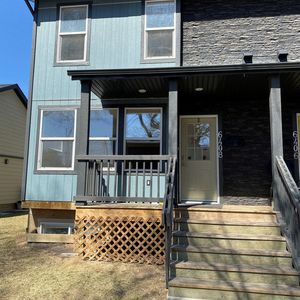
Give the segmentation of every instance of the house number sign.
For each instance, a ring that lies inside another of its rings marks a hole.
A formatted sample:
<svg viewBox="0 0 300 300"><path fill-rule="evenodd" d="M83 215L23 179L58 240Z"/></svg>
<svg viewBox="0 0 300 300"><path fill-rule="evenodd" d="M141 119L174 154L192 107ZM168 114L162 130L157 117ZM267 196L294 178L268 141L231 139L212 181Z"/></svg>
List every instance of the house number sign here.
<svg viewBox="0 0 300 300"><path fill-rule="evenodd" d="M298 159L299 155L298 150L298 133L299 132L295 131L293 133L293 145L294 159Z"/></svg>
<svg viewBox="0 0 300 300"><path fill-rule="evenodd" d="M221 130L220 132L219 130L217 138L218 140L218 158L221 159L223 158L223 150L222 139L223 135Z"/></svg>

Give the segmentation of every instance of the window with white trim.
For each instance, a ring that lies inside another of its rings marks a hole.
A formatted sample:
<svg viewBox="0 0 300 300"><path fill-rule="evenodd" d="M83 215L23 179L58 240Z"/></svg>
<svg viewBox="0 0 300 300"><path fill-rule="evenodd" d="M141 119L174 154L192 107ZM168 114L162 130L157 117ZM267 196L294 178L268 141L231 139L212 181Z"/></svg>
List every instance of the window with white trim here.
<svg viewBox="0 0 300 300"><path fill-rule="evenodd" d="M57 57L56 59L58 63L65 62L85 62L87 59L87 43L88 21L88 5L78 5L74 6L60 6L59 19L57 47Z"/></svg>
<svg viewBox="0 0 300 300"><path fill-rule="evenodd" d="M161 142L162 110L159 108L127 108L125 112L125 154L132 155L137 155L142 154L147 155L157 155L161 153Z"/></svg>
<svg viewBox="0 0 300 300"><path fill-rule="evenodd" d="M46 109L40 111L40 129L39 142L38 157L37 170L74 170L75 137L76 111L77 110L68 108L54 110Z"/></svg>
<svg viewBox="0 0 300 300"><path fill-rule="evenodd" d="M117 140L118 136L117 132L118 126L118 109L106 108L105 109L101 108L102 109L92 109L90 113L90 127L89 150L89 154L94 155L113 155L117 154Z"/></svg>
<svg viewBox="0 0 300 300"><path fill-rule="evenodd" d="M175 19L176 9L176 0L171 1L157 0L145 0L145 15L144 42L144 59L175 58L175 31L176 17Z"/></svg>

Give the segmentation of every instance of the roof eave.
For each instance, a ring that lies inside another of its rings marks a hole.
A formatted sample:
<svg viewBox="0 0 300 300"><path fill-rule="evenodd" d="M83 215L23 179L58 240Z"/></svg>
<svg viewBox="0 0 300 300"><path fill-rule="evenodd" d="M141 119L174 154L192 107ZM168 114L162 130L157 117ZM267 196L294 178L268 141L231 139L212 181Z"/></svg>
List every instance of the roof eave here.
<svg viewBox="0 0 300 300"><path fill-rule="evenodd" d="M34 15L34 10L30 3L29 4L29 0L24 0L29 10L32 15L33 17Z"/></svg>
<svg viewBox="0 0 300 300"><path fill-rule="evenodd" d="M289 72L296 72L300 71L300 63L270 63L266 64L251 64L229 65L205 66L178 67L150 68L119 69L77 70L68 70L68 75L72 77L72 80L86 80L107 79L105 80L114 79L139 78L169 77L168 78L180 77L194 75L205 75L220 74L224 75L245 74L249 73L256 74L277 74Z"/></svg>
<svg viewBox="0 0 300 300"><path fill-rule="evenodd" d="M28 102L27 98L22 91L18 85L19 84L13 84L11 85L7 85L3 87L0 88L0 92L9 91L9 90L13 90L16 94L25 107L27 108L27 102Z"/></svg>

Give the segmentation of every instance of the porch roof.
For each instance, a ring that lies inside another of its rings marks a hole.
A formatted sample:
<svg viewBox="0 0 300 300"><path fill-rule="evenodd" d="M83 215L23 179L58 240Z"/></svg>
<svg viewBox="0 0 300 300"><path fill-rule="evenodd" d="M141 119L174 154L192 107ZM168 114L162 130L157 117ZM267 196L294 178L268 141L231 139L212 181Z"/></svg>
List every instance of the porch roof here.
<svg viewBox="0 0 300 300"><path fill-rule="evenodd" d="M91 89L97 96L103 99L136 97L164 97L168 95L168 83L169 79L178 79L179 85L179 91L188 94L195 93L195 88L200 87L204 89L201 95L215 95L240 94L258 93L268 92L268 77L272 74L281 74L283 91L289 94L294 94L300 92L300 63L290 63L248 64L212 66L193 66L154 68L114 69L84 70L69 70L68 74L73 80L92 81ZM141 94L138 90L145 89L147 93Z"/></svg>

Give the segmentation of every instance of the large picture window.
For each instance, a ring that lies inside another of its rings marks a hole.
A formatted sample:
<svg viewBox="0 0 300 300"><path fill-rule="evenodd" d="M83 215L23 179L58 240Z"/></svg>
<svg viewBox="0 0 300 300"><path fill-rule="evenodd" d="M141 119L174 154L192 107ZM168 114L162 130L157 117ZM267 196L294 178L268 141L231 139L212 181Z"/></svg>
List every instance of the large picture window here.
<svg viewBox="0 0 300 300"><path fill-rule="evenodd" d="M65 109L63 110L41 110L39 144L37 170L74 170L74 159L75 137L76 109Z"/></svg>
<svg viewBox="0 0 300 300"><path fill-rule="evenodd" d="M57 62L85 62L87 59L87 42L88 20L88 5L78 5L76 6L61 6L59 16L58 36L57 45Z"/></svg>
<svg viewBox="0 0 300 300"><path fill-rule="evenodd" d="M171 1L145 0L145 17L144 48L144 59L171 58L175 58L175 23L176 1Z"/></svg>
<svg viewBox="0 0 300 300"><path fill-rule="evenodd" d="M137 155L142 154L147 155L155 155L161 153L161 114L161 109L157 108L143 108L141 109L126 109L125 114L125 154L132 155Z"/></svg>
<svg viewBox="0 0 300 300"><path fill-rule="evenodd" d="M90 115L90 133L89 150L89 154L94 155L113 155L117 154L117 131L118 109L92 109Z"/></svg>

